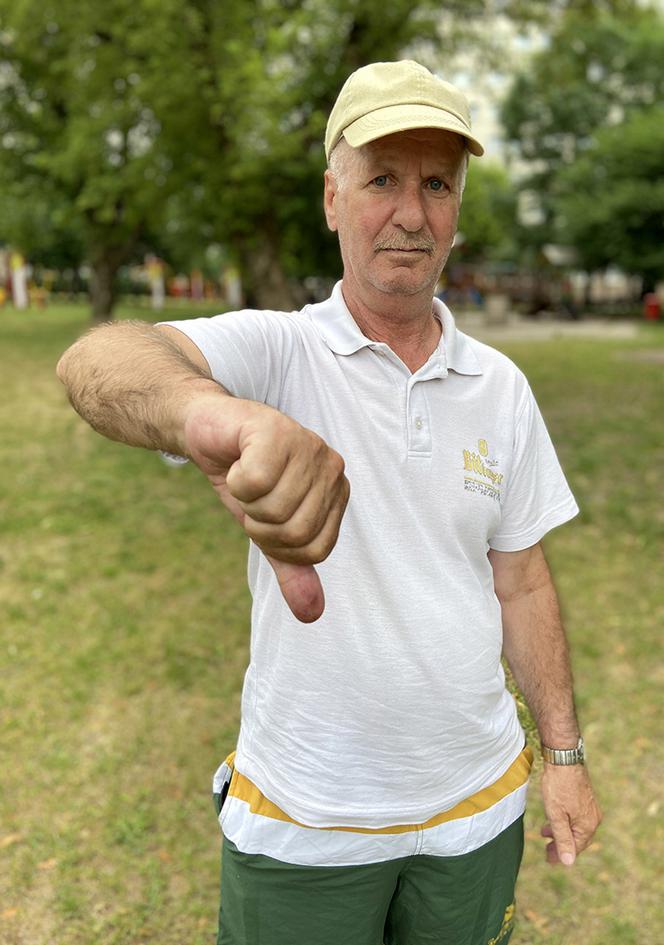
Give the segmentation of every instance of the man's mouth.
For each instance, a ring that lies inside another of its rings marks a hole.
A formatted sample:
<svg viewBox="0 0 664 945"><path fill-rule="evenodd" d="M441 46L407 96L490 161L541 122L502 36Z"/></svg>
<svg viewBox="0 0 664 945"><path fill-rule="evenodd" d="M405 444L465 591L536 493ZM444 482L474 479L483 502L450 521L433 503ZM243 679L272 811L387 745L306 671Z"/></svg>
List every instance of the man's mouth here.
<svg viewBox="0 0 664 945"><path fill-rule="evenodd" d="M382 246L378 247L378 251L386 252L405 253L419 253L430 254L431 250L427 247L404 247Z"/></svg>
<svg viewBox="0 0 664 945"><path fill-rule="evenodd" d="M405 244L393 242L389 239L384 239L375 244L374 248L376 252L393 252L398 253L421 254L432 255L435 248L435 243L433 239L424 241L417 244Z"/></svg>

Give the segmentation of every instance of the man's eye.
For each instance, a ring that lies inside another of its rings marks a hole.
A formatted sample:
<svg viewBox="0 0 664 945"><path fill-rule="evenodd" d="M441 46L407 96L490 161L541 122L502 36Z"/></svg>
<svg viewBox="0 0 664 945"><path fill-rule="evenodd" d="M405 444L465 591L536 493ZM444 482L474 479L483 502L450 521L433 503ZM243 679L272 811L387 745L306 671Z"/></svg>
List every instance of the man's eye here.
<svg viewBox="0 0 664 945"><path fill-rule="evenodd" d="M387 175L380 175L373 179L372 183L379 187L385 187L388 181Z"/></svg>
<svg viewBox="0 0 664 945"><path fill-rule="evenodd" d="M438 178L434 178L429 180L429 186L432 191L437 192L442 192L446 190L447 186L445 182Z"/></svg>

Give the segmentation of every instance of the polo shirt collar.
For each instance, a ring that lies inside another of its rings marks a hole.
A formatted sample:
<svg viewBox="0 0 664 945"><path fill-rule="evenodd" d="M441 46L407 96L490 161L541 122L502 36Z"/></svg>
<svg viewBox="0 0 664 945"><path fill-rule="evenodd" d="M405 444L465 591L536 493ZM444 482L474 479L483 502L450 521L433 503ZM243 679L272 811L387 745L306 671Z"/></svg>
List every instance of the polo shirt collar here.
<svg viewBox="0 0 664 945"><path fill-rule="evenodd" d="M340 280L335 285L330 298L321 303L309 306L309 316L326 344L334 353L345 356L353 354L362 348L371 346L373 342L362 333L347 308L342 291L342 284Z"/></svg>
<svg viewBox="0 0 664 945"><path fill-rule="evenodd" d="M341 280L335 285L330 298L321 303L308 306L308 314L325 343L334 353L344 356L352 355L364 347L372 347L378 344L365 336L360 330L353 318L344 300ZM482 369L470 345L467 336L457 330L452 314L444 303L434 297L433 302L433 312L441 323L443 332L440 344L440 349L445 367L460 374L477 375L482 374Z"/></svg>
<svg viewBox="0 0 664 945"><path fill-rule="evenodd" d="M445 304L440 299L433 297L433 308L434 314L441 323L443 331L440 346L448 369L464 375L480 375L484 372L473 350L471 340L467 335L457 329L453 315Z"/></svg>

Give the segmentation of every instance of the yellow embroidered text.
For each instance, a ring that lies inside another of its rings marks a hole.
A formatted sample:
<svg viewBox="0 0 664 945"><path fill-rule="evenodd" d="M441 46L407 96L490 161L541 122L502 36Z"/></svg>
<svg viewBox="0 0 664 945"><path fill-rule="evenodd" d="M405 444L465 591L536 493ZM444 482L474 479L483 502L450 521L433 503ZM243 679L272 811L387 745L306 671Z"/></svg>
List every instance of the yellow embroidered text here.
<svg viewBox="0 0 664 945"><path fill-rule="evenodd" d="M485 466L480 455L476 453L467 450L463 450L464 464L464 470L476 473L486 478L492 483L496 485L500 485L504 477L502 473L497 473Z"/></svg>

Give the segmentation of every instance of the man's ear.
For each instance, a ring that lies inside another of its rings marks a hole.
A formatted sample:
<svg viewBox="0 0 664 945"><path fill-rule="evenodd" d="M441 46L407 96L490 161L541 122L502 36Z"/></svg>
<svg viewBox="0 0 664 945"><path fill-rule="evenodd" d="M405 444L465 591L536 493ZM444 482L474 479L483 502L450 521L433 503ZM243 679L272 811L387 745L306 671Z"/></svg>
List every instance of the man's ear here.
<svg viewBox="0 0 664 945"><path fill-rule="evenodd" d="M338 190L336 179L328 168L324 176L324 211L328 227L332 232L336 232L337 228L335 202Z"/></svg>

